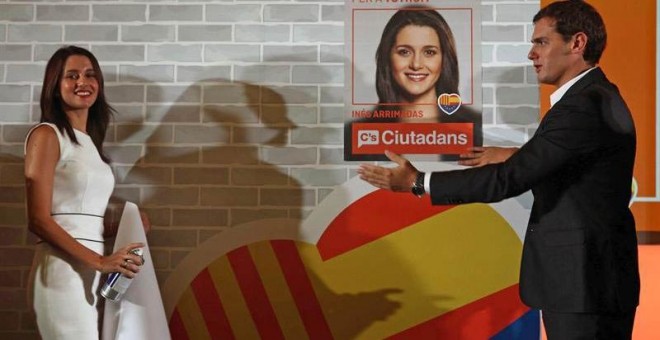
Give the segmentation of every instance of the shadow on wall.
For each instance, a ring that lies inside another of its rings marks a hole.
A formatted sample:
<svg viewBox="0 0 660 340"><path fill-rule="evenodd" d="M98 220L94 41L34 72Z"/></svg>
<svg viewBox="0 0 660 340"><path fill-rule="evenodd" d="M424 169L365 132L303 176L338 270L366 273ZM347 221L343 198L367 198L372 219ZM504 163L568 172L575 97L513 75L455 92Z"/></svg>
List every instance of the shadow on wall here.
<svg viewBox="0 0 660 340"><path fill-rule="evenodd" d="M115 200L135 200L148 211L155 227L149 237L153 247L193 249L210 236L227 228L256 219L271 218L302 218L302 207L314 205L313 191L303 192L299 183L289 176L287 165L296 164L298 156L292 148L287 148L289 133L296 126L286 117L287 110L280 95L275 91L256 85L229 83L222 79L207 79L190 86L186 89L147 85L147 111L143 121L137 120L117 124L117 152L128 152L123 157L132 163L117 164L116 168L117 184ZM144 153L134 161L129 159L144 147ZM179 97L173 100L167 98L172 92L179 92ZM149 103L151 101L170 102L167 106ZM271 159L280 160L278 165L270 163ZM183 254L176 252L175 258L181 258Z"/></svg>
<svg viewBox="0 0 660 340"><path fill-rule="evenodd" d="M7 228L3 234L1 246L19 246L28 244L26 237L26 224L25 201L26 197L25 188L24 169L23 144L18 145L0 145L0 226L10 228L21 228L15 230ZM21 134L24 129L27 133L28 128L20 126L13 127L11 128L20 131L16 134ZM2 266L11 265L13 263L2 264Z"/></svg>
<svg viewBox="0 0 660 340"><path fill-rule="evenodd" d="M2 313L7 317L1 322L8 327L0 329L0 338L31 339L37 339L35 319L27 300L27 279L34 254L35 236L27 230L26 197L24 173L23 140L31 124L24 125L0 125L5 143L0 143L0 272L1 308L8 311Z"/></svg>
<svg viewBox="0 0 660 340"><path fill-rule="evenodd" d="M290 86L270 87L245 83L231 83L224 79L205 79L185 88L147 85L146 116L119 122L115 125L117 158L125 160L115 165L117 184L114 201L134 200L147 211L154 226L148 237L161 287L179 263L216 234L256 220L279 218L302 221L306 210L316 206L316 189L303 187L291 174L291 167L317 164L317 147L296 147L291 145L291 131L297 128L291 116L317 113L316 88ZM349 294L336 293L316 276L314 271L307 270L308 279L318 288L316 294L328 295L339 312L346 316L343 334L353 338L375 321L386 319L399 305L387 298L390 290ZM247 282L243 294L247 300L260 292L246 287L270 285L257 275ZM131 162L131 155L144 144L144 155ZM375 314L361 314L359 306L380 310ZM288 102L298 109L307 104L307 110L290 112ZM257 323L259 311L251 314ZM280 328L287 329L288 325L280 321ZM279 300L282 296L268 296L272 300ZM233 249L240 252L250 245Z"/></svg>

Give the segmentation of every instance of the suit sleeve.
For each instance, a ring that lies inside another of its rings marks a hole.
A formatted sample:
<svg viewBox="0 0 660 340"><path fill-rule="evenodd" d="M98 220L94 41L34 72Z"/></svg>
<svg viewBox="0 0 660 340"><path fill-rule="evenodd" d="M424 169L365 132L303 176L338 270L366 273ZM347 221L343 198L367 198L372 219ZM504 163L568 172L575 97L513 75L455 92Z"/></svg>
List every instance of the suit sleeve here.
<svg viewBox="0 0 660 340"><path fill-rule="evenodd" d="M592 154L599 148L599 114L595 106L587 102L566 98L551 109L541 123L535 135L504 163L487 165L479 168L433 173L430 182L432 204L455 204L475 202L495 202L524 193L541 181L559 171L570 163L584 160L586 155Z"/></svg>

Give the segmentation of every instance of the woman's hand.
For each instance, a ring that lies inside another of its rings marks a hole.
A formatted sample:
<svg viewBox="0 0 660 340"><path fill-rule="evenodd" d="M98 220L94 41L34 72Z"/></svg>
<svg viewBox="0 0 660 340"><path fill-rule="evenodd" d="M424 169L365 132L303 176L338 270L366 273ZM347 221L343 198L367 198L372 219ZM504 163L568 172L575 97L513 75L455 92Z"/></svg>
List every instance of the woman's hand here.
<svg viewBox="0 0 660 340"><path fill-rule="evenodd" d="M130 251L137 248L141 248L145 246L143 243L130 243L108 256L101 256L98 270L103 273L107 273L118 272L128 277L133 278L140 271L140 267L142 264L142 259L137 255L130 253Z"/></svg>
<svg viewBox="0 0 660 340"><path fill-rule="evenodd" d="M519 149L515 147L470 147L469 152L460 155L461 160L457 161L459 165L464 165L476 167L484 166L484 165L504 162L516 152Z"/></svg>

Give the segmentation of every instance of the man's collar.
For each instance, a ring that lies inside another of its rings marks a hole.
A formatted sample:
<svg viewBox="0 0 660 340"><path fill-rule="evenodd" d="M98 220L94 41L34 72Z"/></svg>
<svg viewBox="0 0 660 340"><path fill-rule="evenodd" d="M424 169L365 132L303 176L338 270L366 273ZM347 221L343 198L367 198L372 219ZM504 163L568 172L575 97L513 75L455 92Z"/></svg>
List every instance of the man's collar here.
<svg viewBox="0 0 660 340"><path fill-rule="evenodd" d="M550 95L550 101L551 107L563 97L564 95L574 84L593 70L599 66L595 66L582 72L564 84L556 90Z"/></svg>

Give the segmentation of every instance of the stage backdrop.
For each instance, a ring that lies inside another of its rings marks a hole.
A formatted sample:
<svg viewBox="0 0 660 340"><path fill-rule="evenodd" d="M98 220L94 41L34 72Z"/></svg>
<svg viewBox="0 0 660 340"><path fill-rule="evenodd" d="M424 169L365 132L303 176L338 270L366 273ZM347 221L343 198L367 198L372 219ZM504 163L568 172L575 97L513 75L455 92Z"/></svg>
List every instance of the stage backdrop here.
<svg viewBox="0 0 660 340"><path fill-rule="evenodd" d="M420 199L412 195L378 190L356 177L336 188L305 220L262 220L236 227L208 240L178 266L164 286L163 293L172 335L174 339L315 339L502 339L539 339L539 313L523 305L518 296L518 272L524 231L529 213L513 198L497 204L474 204L454 206L432 206L428 197ZM456 165L435 162L416 164L425 171L457 169Z"/></svg>
<svg viewBox="0 0 660 340"><path fill-rule="evenodd" d="M25 134L39 119L39 94L46 60L60 45L75 44L87 47L99 57L106 80L108 97L118 112L106 138L117 179L115 201L134 201L150 215L153 226L148 238L173 337L201 339L230 332L240 338L262 334L295 338L322 337L351 338L396 336L410 338L538 338L538 313L526 310L515 301L522 231L530 197L495 205L434 207L407 194L395 195L376 190L353 178L357 162L344 162L342 131L346 122L344 65L351 62L344 53L345 11L350 2L342 0L294 1L155 2L122 0L107 3L34 1L0 2L0 339L37 339L34 318L26 301L27 279L36 239L27 230L22 154ZM532 16L539 10L539 0L482 1L473 11L481 54L476 54L475 91L482 91L485 145L522 145L536 129L539 115L539 91L531 64L527 59ZM651 294L658 283L658 249L641 247L643 295L635 330L636 339L660 339L654 318L660 299ZM607 54L624 53L628 73L641 80L654 73L639 71L637 58L655 54L655 36L627 24L617 28L610 25L610 36L621 35L623 43L611 39ZM655 145L650 158L638 165L636 176L643 184L634 211L658 196ZM634 25L653 20L647 27L655 32L655 9L639 8L640 2L620 2L625 7L607 12L635 16ZM656 139L654 105L646 114L633 107L640 132L640 144ZM635 211L641 228L657 228L659 224ZM655 80L632 91L654 96ZM415 163L426 168L449 169L447 163ZM656 331L649 336L636 337L640 329ZM641 176L642 166L653 168L651 176ZM373 93L364 92L360 96L371 104Z"/></svg>
<svg viewBox="0 0 660 340"><path fill-rule="evenodd" d="M374 189L354 178L335 189L305 220L262 220L243 225L210 239L180 264L163 289L173 337L182 339L227 337L298 338L380 338L531 339L540 337L539 314L521 304L516 293L521 242L528 212L514 199L499 204L434 207L407 194L394 194ZM655 164L655 131L655 117L652 124L639 118L649 98L648 88L639 90L639 99L631 99L625 85L604 59L604 68L620 86L635 115L640 135L640 162L650 156L644 141L653 140L650 164ZM646 321L655 307L643 302L634 334L641 339L652 338L654 332ZM649 185L655 186L655 178L638 169L636 175L640 188L633 206L648 200ZM647 267L653 265L656 248L641 248L642 274L649 279ZM614 46L628 46L616 40L618 28L610 22L606 12L596 4L605 16L610 32L610 50L618 50ZM448 170L456 166L440 163L415 163L426 170ZM351 91L352 104L364 105L370 93ZM655 75L655 58L649 64ZM547 102L547 88L540 99ZM651 98L651 112L656 102ZM642 218L640 228L648 221ZM649 88L656 86L653 78Z"/></svg>

